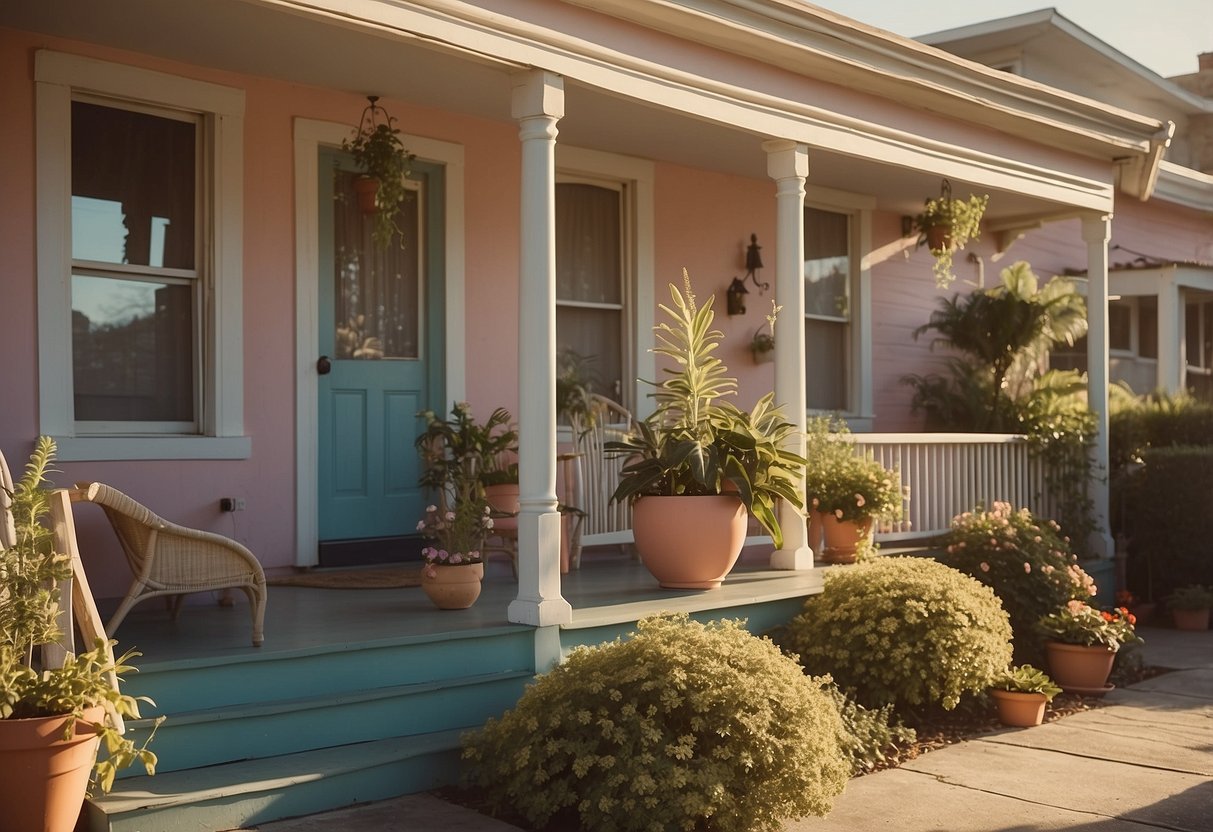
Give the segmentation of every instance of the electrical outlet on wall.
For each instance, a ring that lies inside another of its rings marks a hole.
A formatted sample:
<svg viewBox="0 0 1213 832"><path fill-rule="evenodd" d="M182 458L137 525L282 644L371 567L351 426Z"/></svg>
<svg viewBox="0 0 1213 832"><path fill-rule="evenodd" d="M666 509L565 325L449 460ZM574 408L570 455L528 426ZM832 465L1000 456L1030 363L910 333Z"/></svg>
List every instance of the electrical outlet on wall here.
<svg viewBox="0 0 1213 832"><path fill-rule="evenodd" d="M220 499L220 507L221 511L226 512L244 511L246 508L246 502L244 498L240 497L225 497Z"/></svg>

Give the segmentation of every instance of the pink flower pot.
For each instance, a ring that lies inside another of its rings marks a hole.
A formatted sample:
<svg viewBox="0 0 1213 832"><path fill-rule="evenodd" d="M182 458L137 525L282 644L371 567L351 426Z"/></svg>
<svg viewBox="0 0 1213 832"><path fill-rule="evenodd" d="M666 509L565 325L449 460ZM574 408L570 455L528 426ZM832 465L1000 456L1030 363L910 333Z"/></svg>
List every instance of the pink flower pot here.
<svg viewBox="0 0 1213 832"><path fill-rule="evenodd" d="M478 598L481 591L481 582L484 572L483 563L451 565L427 565L422 568L421 579L421 586L430 599L439 609L450 610L468 609Z"/></svg>
<svg viewBox="0 0 1213 832"><path fill-rule="evenodd" d="M824 513L822 517L825 544L822 552L823 560L829 563L838 564L854 563L860 546L871 538L873 530L873 519L869 517L859 521L839 520L831 513Z"/></svg>
<svg viewBox="0 0 1213 832"><path fill-rule="evenodd" d="M1210 609L1190 610L1172 609L1172 616L1176 630L1195 631L1203 631L1209 629L1210 617Z"/></svg>
<svg viewBox="0 0 1213 832"><path fill-rule="evenodd" d="M1049 674L1058 685L1067 692L1085 695L1099 695L1110 689L1107 683L1117 651L1101 646L1085 646L1047 640L1045 644L1048 660Z"/></svg>

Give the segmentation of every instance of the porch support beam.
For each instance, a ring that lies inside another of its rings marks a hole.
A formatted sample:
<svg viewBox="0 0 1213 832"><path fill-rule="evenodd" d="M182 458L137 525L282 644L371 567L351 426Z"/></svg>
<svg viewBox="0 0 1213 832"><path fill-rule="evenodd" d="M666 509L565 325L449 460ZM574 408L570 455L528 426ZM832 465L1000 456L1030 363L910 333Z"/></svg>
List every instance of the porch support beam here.
<svg viewBox="0 0 1213 832"><path fill-rule="evenodd" d="M512 622L542 627L571 622L573 609L560 592L560 518L556 494L555 347L555 144L558 131L556 125L564 113L563 78L548 72L536 70L515 75L512 97L512 116L518 121L522 153L521 172L519 303L519 440L520 508L518 519L518 595L508 608L507 618Z"/></svg>
<svg viewBox="0 0 1213 832"><path fill-rule="evenodd" d="M1185 351L1184 329L1185 319L1181 291L1176 280L1175 269L1163 271L1158 285L1157 308L1157 376L1156 385L1173 395L1180 393L1185 389Z"/></svg>
<svg viewBox="0 0 1213 832"><path fill-rule="evenodd" d="M779 321L775 328L775 401L784 408L789 420L797 426L790 450L803 456L805 452L806 405L805 308L803 280L805 183L808 173L808 154L806 145L787 140L773 140L762 143L767 154L768 174L776 183L777 214L776 297L782 308ZM781 501L778 508L778 517L783 534L783 547L772 554L771 566L778 569L805 570L812 568L814 555L809 545L805 516L791 505ZM804 495L806 486L802 475L799 490Z"/></svg>
<svg viewBox="0 0 1213 832"><path fill-rule="evenodd" d="M1082 222L1082 236L1087 245L1088 285L1087 303L1088 327L1088 401L1095 418L1092 477L1088 484L1088 493L1093 505L1095 528L1088 543L1091 553L1098 557L1111 558L1115 551L1110 531L1108 475L1109 471L1108 414L1109 341L1108 322L1108 275L1111 214L1084 215Z"/></svg>

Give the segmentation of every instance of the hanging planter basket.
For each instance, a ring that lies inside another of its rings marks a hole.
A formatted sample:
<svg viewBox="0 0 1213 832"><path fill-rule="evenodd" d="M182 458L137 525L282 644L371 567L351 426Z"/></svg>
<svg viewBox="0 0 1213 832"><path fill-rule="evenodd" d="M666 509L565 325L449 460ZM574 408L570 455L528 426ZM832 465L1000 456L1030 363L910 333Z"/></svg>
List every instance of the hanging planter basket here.
<svg viewBox="0 0 1213 832"><path fill-rule="evenodd" d="M379 180L366 176L359 176L352 185L357 196L360 211L365 215L370 215L378 213L377 195L379 188Z"/></svg>

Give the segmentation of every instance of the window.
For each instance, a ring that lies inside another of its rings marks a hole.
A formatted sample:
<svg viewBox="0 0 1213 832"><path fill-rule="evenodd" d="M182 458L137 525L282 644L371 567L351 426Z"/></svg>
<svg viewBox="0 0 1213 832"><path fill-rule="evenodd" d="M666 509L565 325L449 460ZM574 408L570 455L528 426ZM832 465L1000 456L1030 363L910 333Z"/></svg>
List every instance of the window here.
<svg viewBox="0 0 1213 832"><path fill-rule="evenodd" d="M1132 352L1132 321L1133 305L1131 301L1120 299L1108 301L1109 350L1124 352Z"/></svg>
<svg viewBox="0 0 1213 832"><path fill-rule="evenodd" d="M810 207L805 207L804 214L805 253L804 275L807 408L811 410L847 411L851 409L850 384L852 361L851 341L852 296L851 215Z"/></svg>
<svg viewBox="0 0 1213 832"><path fill-rule="evenodd" d="M251 448L243 434L242 243L242 171L243 93L230 88L43 50L36 55L40 430L57 438L62 459L244 458Z"/></svg>
<svg viewBox="0 0 1213 832"><path fill-rule="evenodd" d="M624 249L626 221L624 185L586 181L565 181L557 184L555 190L556 218L557 352L570 351L589 360L588 367L595 381L595 391L621 402L625 395L624 367L629 364L625 355L625 309L626 285L625 264L628 258Z"/></svg>
<svg viewBox="0 0 1213 832"><path fill-rule="evenodd" d="M1157 298L1153 296L1144 296L1137 299L1138 323L1138 334L1137 353L1141 358L1158 359L1158 309Z"/></svg>

